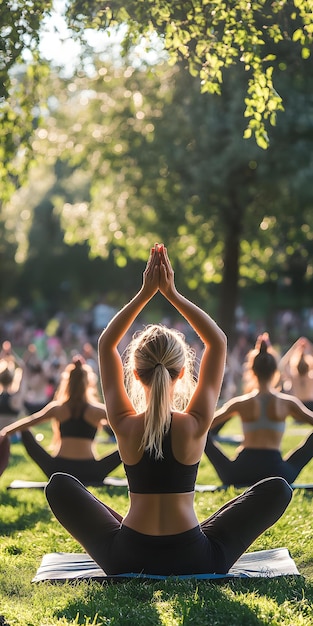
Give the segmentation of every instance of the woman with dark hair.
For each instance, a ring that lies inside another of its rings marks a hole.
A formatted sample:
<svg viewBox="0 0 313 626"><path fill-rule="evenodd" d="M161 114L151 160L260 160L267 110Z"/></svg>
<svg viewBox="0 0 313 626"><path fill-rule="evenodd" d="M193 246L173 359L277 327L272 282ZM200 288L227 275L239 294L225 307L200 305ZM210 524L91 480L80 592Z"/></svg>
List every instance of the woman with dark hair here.
<svg viewBox="0 0 313 626"><path fill-rule="evenodd" d="M296 449L283 458L280 450L288 416L292 417L298 422L313 425L313 413L296 396L284 394L273 387L273 382L278 373L277 364L273 354L268 351L267 334L264 339L260 338L259 352L255 355L251 368L255 383L254 391L233 398L216 411L212 425L212 432L233 417L239 416L242 426L243 440L235 460L230 460L214 442L210 432L205 447L205 452L223 484L229 485L248 486L259 480L272 476L280 476L286 479L289 483L293 483L301 471L313 456L313 433Z"/></svg>
<svg viewBox="0 0 313 626"><path fill-rule="evenodd" d="M71 364L66 366L62 375L60 384L55 394L54 400L46 405L43 409L4 428L0 432L0 438L7 437L21 430L22 441L29 455L39 466L48 478L55 472L66 472L75 476L85 484L98 484L122 462L118 451L97 460L94 453L94 440L99 427L107 423L107 415L105 406L97 400L95 375L90 366L86 365L81 357L75 356ZM50 455L36 440L32 433L27 429L48 420L52 421L54 436L54 454Z"/></svg>
<svg viewBox="0 0 313 626"><path fill-rule="evenodd" d="M101 380L110 424L116 437L128 480L130 501L128 512L124 517L97 499L78 481L71 476L59 473L52 476L46 488L47 499L56 517L107 574L119 574L128 572L169 575L216 572L225 573L260 533L276 522L289 504L292 492L287 482L280 478L273 478L255 485L200 524L194 509L194 492L197 473L222 382L226 349L226 336L208 314L180 294L175 287L173 270L164 246L156 244L152 250L144 273L142 286L132 300L114 316L100 336L99 353ZM157 292L161 293L198 335L203 344L197 383L194 385L191 350L179 331L157 324L149 325L131 341L125 366L117 348L140 313Z"/></svg>

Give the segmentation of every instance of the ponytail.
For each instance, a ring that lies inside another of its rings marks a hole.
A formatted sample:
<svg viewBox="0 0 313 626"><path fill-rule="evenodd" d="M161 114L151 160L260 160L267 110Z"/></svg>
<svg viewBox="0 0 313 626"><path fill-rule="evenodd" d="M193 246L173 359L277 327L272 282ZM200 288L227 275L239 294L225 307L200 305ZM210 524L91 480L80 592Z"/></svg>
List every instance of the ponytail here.
<svg viewBox="0 0 313 626"><path fill-rule="evenodd" d="M134 337L128 348L125 366L125 382L128 393L137 411L145 411L144 431L141 446L152 454L158 459L163 457L162 446L163 435L170 429L172 409L183 410L187 404L194 387L193 373L194 359L194 353L187 344L182 334L176 330L172 330L160 325L150 325L141 333ZM143 385L148 388L147 399L144 393ZM178 381L182 368L184 368L184 376ZM135 381L133 373L135 369L139 380ZM174 381L176 381L174 395L172 395ZM179 387L178 382L182 383Z"/></svg>
<svg viewBox="0 0 313 626"><path fill-rule="evenodd" d="M91 382L92 369L85 362L84 358L80 355L75 355L73 358L71 363L66 366L62 374L60 383L54 397L54 399L61 403L67 402L70 407L71 411L73 417L78 417L84 409L87 403L97 398L94 388Z"/></svg>
<svg viewBox="0 0 313 626"><path fill-rule="evenodd" d="M272 378L275 373L277 369L277 364L275 359L273 355L268 352L268 346L266 341L262 340L260 345L259 352L256 356L254 360L252 365L252 369L254 373L258 379L264 381L268 381Z"/></svg>
<svg viewBox="0 0 313 626"><path fill-rule="evenodd" d="M156 458L162 458L162 441L164 434L169 431L171 420L171 411L170 394L171 378L167 369L163 363L159 362L154 366L151 378L151 382L147 407L145 413L145 427L142 444L144 448L147 448L151 454L154 452Z"/></svg>

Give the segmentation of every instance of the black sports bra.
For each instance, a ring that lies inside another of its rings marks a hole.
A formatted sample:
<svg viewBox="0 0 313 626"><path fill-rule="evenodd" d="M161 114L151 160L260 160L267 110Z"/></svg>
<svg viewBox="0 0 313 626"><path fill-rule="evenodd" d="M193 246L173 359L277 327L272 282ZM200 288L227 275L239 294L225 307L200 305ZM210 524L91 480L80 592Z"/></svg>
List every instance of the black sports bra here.
<svg viewBox="0 0 313 626"><path fill-rule="evenodd" d="M129 491L133 493L149 494L172 493L185 493L194 491L199 462L191 465L186 465L177 461L173 455L171 443L171 428L163 439L163 459L156 459L151 455L149 451L145 450L142 457L138 463L131 465L124 464L124 466L129 486Z"/></svg>
<svg viewBox="0 0 313 626"><path fill-rule="evenodd" d="M97 432L97 427L93 426L84 419L84 411L77 417L71 417L64 422L60 422L60 434L62 438L68 437L77 438L83 438L93 440Z"/></svg>

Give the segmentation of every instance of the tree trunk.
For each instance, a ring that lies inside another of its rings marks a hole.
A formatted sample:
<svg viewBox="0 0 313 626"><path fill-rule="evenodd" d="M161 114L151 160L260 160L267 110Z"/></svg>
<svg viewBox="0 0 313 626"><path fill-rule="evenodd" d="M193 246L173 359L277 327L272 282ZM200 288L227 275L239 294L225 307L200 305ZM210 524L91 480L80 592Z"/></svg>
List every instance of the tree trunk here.
<svg viewBox="0 0 313 626"><path fill-rule="evenodd" d="M235 325L236 317L236 308L238 304L238 292L240 245L243 230L242 226L243 222L243 208L237 204L233 194L232 196L232 205L231 209L225 217L225 242L223 264L223 274L219 301L218 320L221 327L227 336L228 340L228 347L232 348L236 340L236 329Z"/></svg>

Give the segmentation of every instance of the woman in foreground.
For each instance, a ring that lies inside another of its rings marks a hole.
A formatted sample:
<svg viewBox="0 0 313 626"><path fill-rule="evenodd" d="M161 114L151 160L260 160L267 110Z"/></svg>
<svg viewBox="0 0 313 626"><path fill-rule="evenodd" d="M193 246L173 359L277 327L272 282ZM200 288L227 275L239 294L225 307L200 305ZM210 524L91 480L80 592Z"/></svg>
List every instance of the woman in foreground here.
<svg viewBox="0 0 313 626"><path fill-rule="evenodd" d="M83 362L82 358L75 356L72 363L67 365L62 375L60 384L53 401L34 414L16 421L12 425L4 427L0 432L0 440L21 431L23 443L29 455L42 470L48 478L55 472L64 472L72 474L85 484L101 483L107 475L115 469L121 462L120 456L117 450L111 454L100 459L96 459L94 453L94 439L100 426L107 423L107 416L105 406L96 399L94 374L90 367ZM36 440L29 428L49 420L53 423L55 447L53 455L49 454Z"/></svg>
<svg viewBox="0 0 313 626"><path fill-rule="evenodd" d="M198 468L219 393L224 370L226 343L225 334L206 313L179 293L175 287L173 270L164 246L156 244L152 249L143 277L143 284L137 294L110 322L99 339L99 356L102 385L110 424L115 434L129 483L130 505L124 518L94 497L73 477L63 474L54 474L46 488L47 499L57 518L108 575L128 572L170 575L216 572L225 573L256 538L282 515L291 499L291 489L284 479L276 478L261 482L227 504L199 525L194 509L194 489ZM189 323L204 344L197 383L192 391L193 371L188 346L180 333L160 325L148 326L131 341L128 351L128 361L125 371L118 350L118 345L140 313L157 292L161 293ZM131 380L132 392L125 386L125 378ZM143 394L144 404L142 409L139 396ZM188 391L189 399L183 397Z"/></svg>
<svg viewBox="0 0 313 626"><path fill-rule="evenodd" d="M278 372L277 363L272 353L268 351L267 340L260 340L259 351L254 358L251 369L254 377L254 389L250 392L232 399L216 411L212 426L212 432L235 416L239 416L241 421L244 439L235 459L230 460L214 442L210 433L204 450L208 458L213 465L221 481L226 485L246 486L270 476L280 476L292 484L303 468L313 457L313 433L296 449L283 458L281 454L281 445L286 425L287 416L293 417L298 423L313 425L313 413L297 397L279 392L274 387L274 379Z"/></svg>

